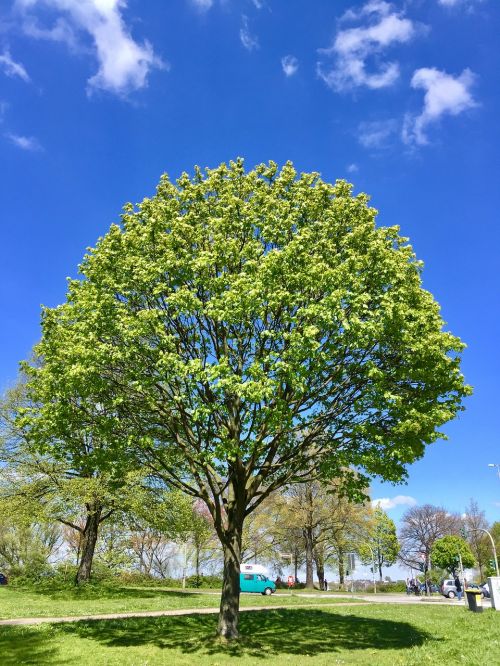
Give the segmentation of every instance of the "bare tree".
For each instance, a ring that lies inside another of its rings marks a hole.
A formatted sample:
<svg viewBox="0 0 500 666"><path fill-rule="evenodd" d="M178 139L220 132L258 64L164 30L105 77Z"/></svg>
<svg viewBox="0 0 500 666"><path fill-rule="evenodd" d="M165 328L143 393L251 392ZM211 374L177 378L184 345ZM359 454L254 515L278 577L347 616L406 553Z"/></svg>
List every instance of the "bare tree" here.
<svg viewBox="0 0 500 666"><path fill-rule="evenodd" d="M450 514L445 508L426 504L421 506L413 507L406 512L402 519L402 528L400 534L401 551L399 557L400 561L413 569L421 570L426 576L431 567L431 549L436 540L447 535L458 534L461 526L461 518L455 514Z"/></svg>
<svg viewBox="0 0 500 666"><path fill-rule="evenodd" d="M475 500L471 498L468 505L465 510L464 525L468 532L468 542L478 565L481 581L483 578L483 573L484 567L489 558L491 546L488 537L482 530L488 529L488 523L485 517L485 513L479 509L479 505Z"/></svg>

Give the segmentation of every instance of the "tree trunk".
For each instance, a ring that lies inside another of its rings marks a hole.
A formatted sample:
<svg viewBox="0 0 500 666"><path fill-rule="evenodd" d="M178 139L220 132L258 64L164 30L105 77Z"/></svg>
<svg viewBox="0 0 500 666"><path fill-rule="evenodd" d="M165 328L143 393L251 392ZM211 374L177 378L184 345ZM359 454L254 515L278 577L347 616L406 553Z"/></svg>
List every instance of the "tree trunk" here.
<svg viewBox="0 0 500 666"><path fill-rule="evenodd" d="M343 585L345 581L345 572L344 557L344 553L343 549L339 548L338 551L338 561L339 577L339 581L340 585Z"/></svg>
<svg viewBox="0 0 500 666"><path fill-rule="evenodd" d="M200 551L201 549L199 544L196 544L195 557L195 567L197 584L199 583L200 573Z"/></svg>
<svg viewBox="0 0 500 666"><path fill-rule="evenodd" d="M79 585L90 581L93 559L97 540L100 521L102 510L102 506L93 506L87 515L86 521L82 536L81 547L81 556L75 580L76 584Z"/></svg>
<svg viewBox="0 0 500 666"><path fill-rule="evenodd" d="M311 528L305 528L303 532L305 540L306 571L306 580L305 585L307 589L314 589L313 576L313 536Z"/></svg>
<svg viewBox="0 0 500 666"><path fill-rule="evenodd" d="M218 635L228 640L238 639L239 635L239 628L240 571L243 519L243 511L241 511L238 518L228 516L228 526L223 535L222 541L224 558L224 567L222 591L218 624Z"/></svg>
<svg viewBox="0 0 500 666"><path fill-rule="evenodd" d="M319 585L319 590L324 590L324 561L322 556L317 550L314 554L315 564L316 562L316 568Z"/></svg>
<svg viewBox="0 0 500 666"><path fill-rule="evenodd" d="M324 589L324 566L321 564L317 564L316 569L317 567L317 573L319 584L320 591Z"/></svg>

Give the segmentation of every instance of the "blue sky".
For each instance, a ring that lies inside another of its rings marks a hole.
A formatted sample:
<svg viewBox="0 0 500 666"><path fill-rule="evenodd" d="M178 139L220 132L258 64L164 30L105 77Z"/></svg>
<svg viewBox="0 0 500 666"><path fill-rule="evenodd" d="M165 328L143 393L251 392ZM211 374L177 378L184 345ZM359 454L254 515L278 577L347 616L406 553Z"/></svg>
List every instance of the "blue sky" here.
<svg viewBox="0 0 500 666"><path fill-rule="evenodd" d="M477 499L491 521L500 519L500 480L487 463L499 463L499 247L498 202L500 127L499 49L500 5L497 0L409 0L405 2L324 0L149 0L0 0L0 142L2 219L0 365L0 388L14 382L19 360L28 356L39 335L40 304L54 306L64 300L67 276L73 276L85 250L117 220L123 204L151 195L163 171L174 177L196 165L209 166L243 155L249 167L270 159L282 163L290 158L300 171L318 170L325 179L349 178L357 191L368 191L384 225L399 224L425 265L424 282L440 303L447 326L468 344L462 368L475 390L460 418L445 428L450 440L432 445L424 459L411 467L408 486L394 487L375 482L373 491L396 521L412 502L440 504L461 512L471 496Z"/></svg>

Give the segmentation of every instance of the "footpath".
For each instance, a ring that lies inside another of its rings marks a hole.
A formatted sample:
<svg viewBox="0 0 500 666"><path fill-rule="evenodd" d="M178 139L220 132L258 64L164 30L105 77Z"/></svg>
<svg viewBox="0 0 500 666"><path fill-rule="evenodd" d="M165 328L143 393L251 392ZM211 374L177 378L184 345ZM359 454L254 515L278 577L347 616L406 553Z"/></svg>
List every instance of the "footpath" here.
<svg viewBox="0 0 500 666"><path fill-rule="evenodd" d="M329 603L325 602L292 605L288 604L267 606L256 606L240 607L240 612L251 612L303 608L340 607L369 605L374 603L405 604L422 604L463 606L463 602L434 597L414 597L410 596L381 594L381 595L354 596L350 599ZM37 625L47 623L62 623L83 621L125 619L130 618L176 616L200 614L216 614L220 611L218 607L210 608L176 609L161 611L132 611L128 612L77 616L18 618L0 620L0 626ZM327 594L321 595L301 594L302 597L327 599L332 596ZM286 595L276 593L277 597ZM488 602L483 605L489 606Z"/></svg>

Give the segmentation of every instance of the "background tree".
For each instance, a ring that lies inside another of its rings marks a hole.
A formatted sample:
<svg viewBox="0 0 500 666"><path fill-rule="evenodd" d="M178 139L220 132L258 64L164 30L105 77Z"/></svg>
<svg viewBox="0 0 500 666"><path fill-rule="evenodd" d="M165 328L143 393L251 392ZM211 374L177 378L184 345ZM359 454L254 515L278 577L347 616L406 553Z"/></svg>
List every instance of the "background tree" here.
<svg viewBox="0 0 500 666"><path fill-rule="evenodd" d="M355 553L359 551L360 544L365 540L370 524L370 511L367 505L359 501L355 502L341 492L341 488L337 488L331 495L330 504L330 518L328 534L326 542L329 562L338 570L340 586L344 585L347 573L347 557L349 553ZM349 571L350 576L353 573Z"/></svg>
<svg viewBox="0 0 500 666"><path fill-rule="evenodd" d="M496 521L491 525L490 532L494 541L499 565L500 567L500 521ZM485 576L496 576L496 571L495 562L490 541L489 553L489 557L486 565L485 566Z"/></svg>
<svg viewBox="0 0 500 666"><path fill-rule="evenodd" d="M368 530L366 539L360 547L359 552L361 559L364 564L372 564L372 551L375 561L375 565L379 574L379 580L383 582L383 567L388 567L393 565L397 560L400 549L400 545L397 536L395 523L382 508L378 507L373 512L372 523Z"/></svg>
<svg viewBox="0 0 500 666"><path fill-rule="evenodd" d="M465 510L465 516L462 521L467 532L467 540L476 561L478 567L481 580L483 581L485 566L490 558L491 550L491 544L489 538L482 530L490 528L484 512L480 510L477 502L471 498L468 505Z"/></svg>
<svg viewBox="0 0 500 666"><path fill-rule="evenodd" d="M458 535L461 525L461 520L458 515L451 514L444 508L427 504L410 508L403 516L401 522L400 538L401 548L399 558L404 564L424 573L426 580L431 564L431 551L436 540L448 535Z"/></svg>
<svg viewBox="0 0 500 666"><path fill-rule="evenodd" d="M112 461L103 464L103 442L98 442L92 434L78 430L74 421L72 427L66 427L64 453L52 446L51 419L42 422L35 418L27 429L24 414L29 410L31 414L38 414L39 404L33 402L29 396L25 377L21 377L17 384L5 394L0 402L0 460L3 464L0 473L0 497L9 502L12 510L22 514L28 512L40 521L58 521L77 533L78 568L75 582L79 584L90 580L94 555L100 527L121 505L122 499L136 482L136 475L129 476L123 465ZM39 381L37 399L44 399L50 403L50 389ZM65 407L66 413L87 415L73 404ZM41 363L38 358L33 368L40 368ZM43 390L49 391L43 398Z"/></svg>
<svg viewBox="0 0 500 666"><path fill-rule="evenodd" d="M9 506L4 503L0 503L0 570L11 575L23 576L27 578L36 579L50 570L50 563L59 553L63 544L62 531L61 526L54 522L50 524L46 522L38 523L29 520L27 516L12 515Z"/></svg>
<svg viewBox="0 0 500 666"><path fill-rule="evenodd" d="M461 557L463 568L472 568L475 564L475 559L467 542L463 539L457 536L449 535L436 540L432 546L431 555L433 564L448 571L454 576L459 569L460 557Z"/></svg>
<svg viewBox="0 0 500 666"><path fill-rule="evenodd" d="M94 438L105 461L128 459L131 446L157 476L207 504L224 553L224 575L218 632L226 638L238 637L240 560L244 520L274 491L286 485L323 477L338 479L348 489L366 487L368 478L349 473L350 466L395 482L405 477L405 466L423 455L426 444L440 437L437 428L456 415L466 391L459 369L460 340L444 331L438 305L421 285L421 265L396 227L377 227L366 195L353 196L351 186L343 181L331 186L314 173L298 175L289 162L280 172L274 162L245 173L242 159L203 173L197 168L193 177L183 174L175 184L163 176L155 196L125 210L121 225L114 225L85 258L80 268L83 279L70 281L66 305L43 312L43 338L36 351L45 363L31 372L34 403L39 405L30 423L48 427L49 439L40 427L39 445L47 441L60 458L71 450L74 437Z"/></svg>

